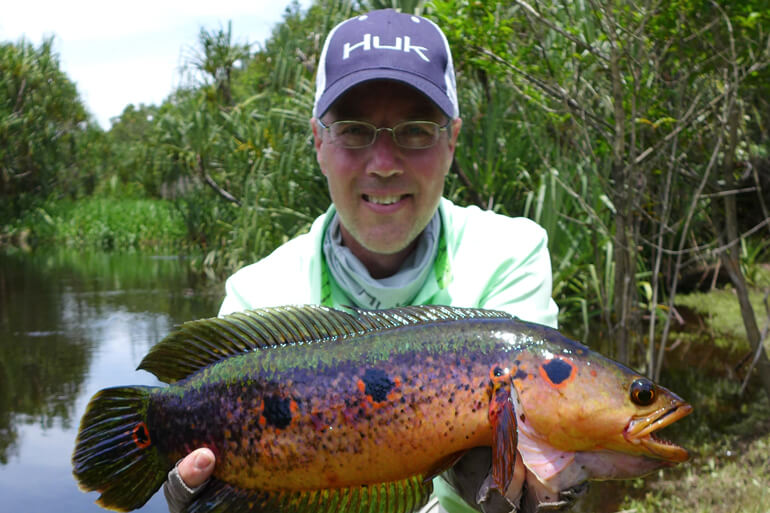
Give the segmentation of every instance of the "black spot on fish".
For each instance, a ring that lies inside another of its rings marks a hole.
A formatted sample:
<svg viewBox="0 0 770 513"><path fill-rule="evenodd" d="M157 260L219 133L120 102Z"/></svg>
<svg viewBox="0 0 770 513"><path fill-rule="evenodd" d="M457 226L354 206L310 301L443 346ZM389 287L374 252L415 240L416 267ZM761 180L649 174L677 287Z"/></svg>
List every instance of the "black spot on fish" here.
<svg viewBox="0 0 770 513"><path fill-rule="evenodd" d="M570 377L574 369L573 365L566 362L560 358L554 358L541 366L545 373L549 381L555 385L559 385Z"/></svg>
<svg viewBox="0 0 770 513"><path fill-rule="evenodd" d="M514 380L519 379L523 380L527 378L528 374L524 371L520 369L517 369L517 372L513 375L512 379Z"/></svg>
<svg viewBox="0 0 770 513"><path fill-rule="evenodd" d="M520 418L521 422L525 423L526 422L526 418L524 413L522 413L521 415L520 413Z"/></svg>
<svg viewBox="0 0 770 513"><path fill-rule="evenodd" d="M371 396L373 401L378 402L386 401L388 394L395 384L389 377L387 373L380 369L367 369L362 379L365 386L365 394Z"/></svg>
<svg viewBox="0 0 770 513"><path fill-rule="evenodd" d="M292 417L290 404L291 400L288 398L282 398L278 396L266 396L264 399L264 409L263 414L268 424L280 429L287 427L291 422Z"/></svg>

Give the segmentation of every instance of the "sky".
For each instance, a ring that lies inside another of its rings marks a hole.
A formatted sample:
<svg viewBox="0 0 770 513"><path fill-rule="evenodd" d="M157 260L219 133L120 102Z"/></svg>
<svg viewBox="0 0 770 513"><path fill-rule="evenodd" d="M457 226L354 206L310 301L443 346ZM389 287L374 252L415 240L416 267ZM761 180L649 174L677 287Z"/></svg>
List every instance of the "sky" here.
<svg viewBox="0 0 770 513"><path fill-rule="evenodd" d="M113 2L102 0L39 0L35 1L6 1L0 9L0 42L18 42L22 37L37 48L44 37L54 36L54 51L59 55L61 68L76 85L80 96L87 108L103 128L110 128L110 118L119 115L128 104L160 104L181 81L180 69L186 56L191 55L201 28L211 31L226 28L228 21L232 21L232 36L235 43L263 43L282 16L291 0L134 0L130 2ZM303 10L310 4L310 0L299 0Z"/></svg>

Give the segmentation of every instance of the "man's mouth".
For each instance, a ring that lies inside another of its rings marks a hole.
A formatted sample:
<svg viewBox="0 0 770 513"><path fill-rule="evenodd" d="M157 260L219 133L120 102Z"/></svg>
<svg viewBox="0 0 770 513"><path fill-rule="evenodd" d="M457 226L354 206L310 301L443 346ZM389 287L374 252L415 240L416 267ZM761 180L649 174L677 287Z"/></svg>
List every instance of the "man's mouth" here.
<svg viewBox="0 0 770 513"><path fill-rule="evenodd" d="M365 201L376 204L381 205L390 205L398 202L406 196L404 195L393 195L377 196L364 194L363 197Z"/></svg>

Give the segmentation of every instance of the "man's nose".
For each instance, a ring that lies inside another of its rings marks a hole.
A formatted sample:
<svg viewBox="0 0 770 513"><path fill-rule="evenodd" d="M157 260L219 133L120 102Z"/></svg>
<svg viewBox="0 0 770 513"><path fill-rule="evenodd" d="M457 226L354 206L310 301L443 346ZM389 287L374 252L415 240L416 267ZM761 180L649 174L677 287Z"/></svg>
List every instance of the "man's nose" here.
<svg viewBox="0 0 770 513"><path fill-rule="evenodd" d="M387 177L403 173L400 163L401 150L394 142L392 131L380 129L374 142L371 147L372 155L369 168L370 173L383 177Z"/></svg>

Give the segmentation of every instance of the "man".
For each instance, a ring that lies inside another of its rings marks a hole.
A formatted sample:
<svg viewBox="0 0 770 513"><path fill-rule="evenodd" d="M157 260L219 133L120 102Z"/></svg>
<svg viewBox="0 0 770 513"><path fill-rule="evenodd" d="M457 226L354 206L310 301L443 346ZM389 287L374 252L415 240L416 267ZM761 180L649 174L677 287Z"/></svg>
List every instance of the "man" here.
<svg viewBox="0 0 770 513"><path fill-rule="evenodd" d="M461 208L441 197L461 126L451 54L443 32L428 19L382 9L345 21L330 31L320 58L314 111L311 123L317 160L327 180L333 205L313 223L310 232L284 244L266 258L235 273L228 281L220 315L246 309L287 304L322 304L335 307L354 305L364 308L384 308L414 304L440 304L505 310L525 320L556 326L557 308L551 297L551 271L545 231L530 220L509 218L474 208ZM214 470L214 456L208 449L198 449L179 463L165 488L171 511L188 501ZM425 511L474 512L440 479L435 482L440 507L434 498ZM488 453L481 455L481 468L488 464Z"/></svg>

